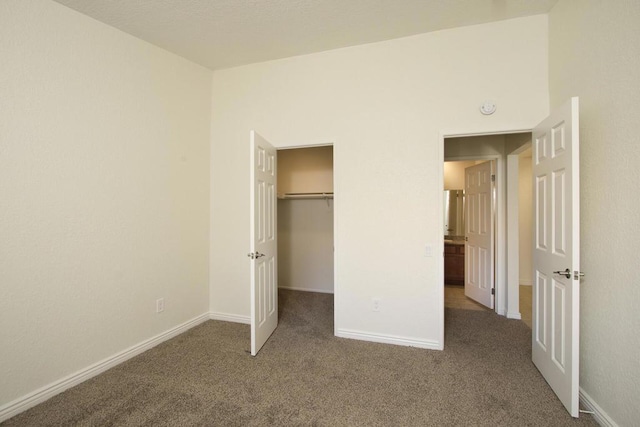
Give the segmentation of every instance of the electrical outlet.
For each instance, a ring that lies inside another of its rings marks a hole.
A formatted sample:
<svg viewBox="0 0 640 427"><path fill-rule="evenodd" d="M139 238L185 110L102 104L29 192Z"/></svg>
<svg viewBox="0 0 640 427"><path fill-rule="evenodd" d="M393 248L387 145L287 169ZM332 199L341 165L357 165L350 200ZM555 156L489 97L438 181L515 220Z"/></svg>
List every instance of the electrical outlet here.
<svg viewBox="0 0 640 427"><path fill-rule="evenodd" d="M372 311L377 312L381 311L380 310L380 306L381 300L380 298L372 298Z"/></svg>
<svg viewBox="0 0 640 427"><path fill-rule="evenodd" d="M163 312L165 307L164 298L159 298L161 299L157 299L156 304L156 313L160 313Z"/></svg>

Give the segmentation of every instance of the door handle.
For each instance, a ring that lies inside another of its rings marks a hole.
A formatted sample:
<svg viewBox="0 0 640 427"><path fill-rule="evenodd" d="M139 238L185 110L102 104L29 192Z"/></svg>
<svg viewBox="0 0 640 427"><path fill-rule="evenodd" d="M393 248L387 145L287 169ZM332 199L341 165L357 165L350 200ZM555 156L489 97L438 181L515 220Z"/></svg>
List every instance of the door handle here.
<svg viewBox="0 0 640 427"><path fill-rule="evenodd" d="M254 252L247 254L248 257L253 260L258 258L263 257L266 255L258 252L252 253Z"/></svg>
<svg viewBox="0 0 640 427"><path fill-rule="evenodd" d="M568 268L563 271L555 271L552 273L564 276L568 279L572 278L571 277L571 272L569 268Z"/></svg>

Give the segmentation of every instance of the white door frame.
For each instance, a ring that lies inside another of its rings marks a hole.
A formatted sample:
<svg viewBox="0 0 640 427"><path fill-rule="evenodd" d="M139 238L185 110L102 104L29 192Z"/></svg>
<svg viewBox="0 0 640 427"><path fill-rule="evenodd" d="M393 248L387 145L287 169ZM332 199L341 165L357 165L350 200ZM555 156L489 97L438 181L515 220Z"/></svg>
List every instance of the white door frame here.
<svg viewBox="0 0 640 427"><path fill-rule="evenodd" d="M520 262L519 245L519 233L507 233L507 248L509 248L506 254L507 272L507 283L512 284L518 283L518 286L508 286L507 295L507 318L516 319L521 319L521 315L519 301L519 293L520 275L519 266ZM513 151L507 154L507 213L507 230L519 230L519 170L520 154L531 147L531 142L519 147Z"/></svg>
<svg viewBox="0 0 640 427"><path fill-rule="evenodd" d="M507 229L506 194L505 181L506 183L505 164L503 156L498 155L484 156L484 157L493 160L497 160L496 171L496 248L495 293L495 311L499 314L505 316L510 312L516 311L519 316L519 303L515 308L508 305L512 299L508 295L519 294L519 283L511 283L507 290L507 276L509 271L507 261L507 246L506 233ZM513 134L518 133L531 133L533 129L504 129L492 131L441 131L439 135L439 188L444 189L444 160L481 160L483 156L445 157L444 152L445 139L452 138ZM441 342L444 343L444 285L441 290L439 307L442 321L441 336ZM438 197L440 224L444 224L444 210L442 197ZM439 283L444 283L444 261L438 264L439 270ZM444 239L439 239L439 253L444 253ZM509 246L509 252L518 250L518 244L513 247ZM517 256L518 252L513 252Z"/></svg>
<svg viewBox="0 0 640 427"><path fill-rule="evenodd" d="M335 178L337 168L336 165L337 151L335 142L316 142L318 143L300 144L289 144L285 143L279 144L274 143L274 147L279 151L282 150L333 146L333 185L334 189L333 206L333 246L334 250L333 254L334 268L333 274L334 278L334 336L336 335L339 328L338 308L339 306L339 289L337 277L338 243L337 239L336 239L338 226L337 215L339 204L339 191L336 191L336 184L337 180Z"/></svg>

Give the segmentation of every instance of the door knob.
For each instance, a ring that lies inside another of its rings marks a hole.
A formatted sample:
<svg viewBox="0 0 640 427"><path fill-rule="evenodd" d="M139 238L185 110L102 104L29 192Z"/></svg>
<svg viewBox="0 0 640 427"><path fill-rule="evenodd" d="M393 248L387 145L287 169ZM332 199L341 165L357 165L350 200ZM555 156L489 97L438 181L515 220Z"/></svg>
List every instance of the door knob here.
<svg viewBox="0 0 640 427"><path fill-rule="evenodd" d="M567 270L561 271L555 271L552 273L564 276L568 279L572 278L571 277L571 272L569 268L565 269Z"/></svg>
<svg viewBox="0 0 640 427"><path fill-rule="evenodd" d="M253 260L258 258L263 257L266 255L258 252L253 253L252 251L252 253L248 253L247 256Z"/></svg>

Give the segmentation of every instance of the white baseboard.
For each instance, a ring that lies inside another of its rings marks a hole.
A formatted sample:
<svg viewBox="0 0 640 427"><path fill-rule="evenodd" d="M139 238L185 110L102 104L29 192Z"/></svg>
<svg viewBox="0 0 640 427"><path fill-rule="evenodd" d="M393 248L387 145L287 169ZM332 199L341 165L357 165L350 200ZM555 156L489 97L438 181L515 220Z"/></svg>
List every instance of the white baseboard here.
<svg viewBox="0 0 640 427"><path fill-rule="evenodd" d="M507 316L506 317L510 319L515 319L520 320L522 319L521 314L520 312L514 312L516 313L511 312L507 312Z"/></svg>
<svg viewBox="0 0 640 427"><path fill-rule="evenodd" d="M373 342L397 345L415 347L436 350L443 350L443 344L437 341L421 340L410 338L388 335L375 334L352 330L344 329L339 329L335 332L337 337Z"/></svg>
<svg viewBox="0 0 640 427"><path fill-rule="evenodd" d="M210 312L208 317L212 320L216 320L236 323L249 324L252 322L249 316L244 316L226 313L216 312Z"/></svg>
<svg viewBox="0 0 640 427"><path fill-rule="evenodd" d="M296 291L311 292L319 293L332 294L335 292L332 290L321 289L309 288L291 287L279 286L279 289L292 290Z"/></svg>
<svg viewBox="0 0 640 427"><path fill-rule="evenodd" d="M208 320L210 314L206 313L155 336L94 364L43 387L0 407L0 423L38 404L43 402L60 393L93 377L150 349Z"/></svg>
<svg viewBox="0 0 640 427"><path fill-rule="evenodd" d="M618 427L618 424L613 421L609 416L582 388L580 388L579 392L579 396L580 402L584 408L594 413L592 415L594 419L600 426L607 427Z"/></svg>

